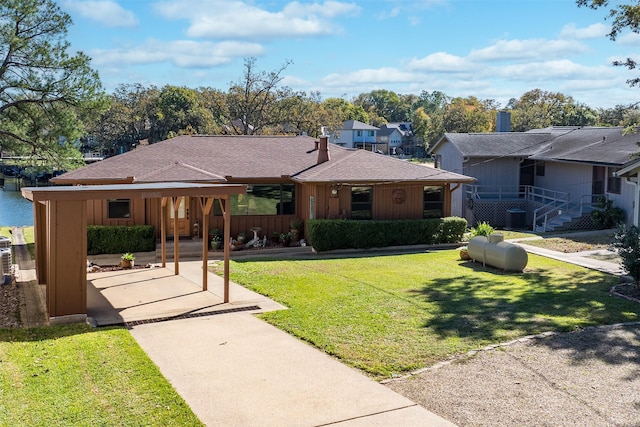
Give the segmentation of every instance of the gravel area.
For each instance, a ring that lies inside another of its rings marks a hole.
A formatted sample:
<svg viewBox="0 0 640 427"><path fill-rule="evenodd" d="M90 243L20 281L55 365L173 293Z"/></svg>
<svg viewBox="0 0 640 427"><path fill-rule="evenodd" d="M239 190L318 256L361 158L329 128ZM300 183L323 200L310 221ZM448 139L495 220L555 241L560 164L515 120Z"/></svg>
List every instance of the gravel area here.
<svg viewBox="0 0 640 427"><path fill-rule="evenodd" d="M0 285L0 327L4 328L21 327L20 316L20 307L23 302L21 300L21 293L20 293L17 285L14 283L10 285Z"/></svg>
<svg viewBox="0 0 640 427"><path fill-rule="evenodd" d="M589 328L579 331L526 340L491 350L480 351L473 356L433 369L427 369L415 375L387 382L387 386L433 412L461 426L640 426L640 324L605 327Z"/></svg>

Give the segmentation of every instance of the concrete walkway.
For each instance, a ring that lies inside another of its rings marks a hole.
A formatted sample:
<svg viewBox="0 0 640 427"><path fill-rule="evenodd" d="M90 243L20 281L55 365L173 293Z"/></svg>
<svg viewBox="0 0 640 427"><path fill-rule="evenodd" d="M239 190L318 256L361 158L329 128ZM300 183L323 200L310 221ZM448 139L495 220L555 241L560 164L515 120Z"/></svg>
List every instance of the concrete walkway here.
<svg viewBox="0 0 640 427"><path fill-rule="evenodd" d="M88 313L98 325L124 323L128 325L132 335L198 417L208 426L318 426L332 424L350 426L450 426L454 425L333 358L290 335L256 318L253 314L286 308L270 299L230 282L230 303L222 304L223 279L209 272L209 291L202 291L198 285L202 276L202 261L181 261L179 276L174 276L171 267L89 274Z"/></svg>

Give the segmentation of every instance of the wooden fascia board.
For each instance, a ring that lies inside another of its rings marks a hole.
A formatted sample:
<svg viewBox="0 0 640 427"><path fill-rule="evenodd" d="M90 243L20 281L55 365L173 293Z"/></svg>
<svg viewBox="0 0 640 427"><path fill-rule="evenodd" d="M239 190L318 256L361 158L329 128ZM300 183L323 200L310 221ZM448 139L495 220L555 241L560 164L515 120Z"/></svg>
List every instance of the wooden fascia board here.
<svg viewBox="0 0 640 427"><path fill-rule="evenodd" d="M128 198L132 199L139 198L155 198L188 196L189 197L211 197L215 198L219 196L223 197L234 194L242 194L246 193L246 185L237 184L229 185L225 184L218 187L195 187L187 188L181 187L177 188L127 189L101 189L97 186L89 188L81 187L47 187L39 188L27 187L22 189L22 196L31 201L60 200L93 200L123 198ZM46 190L55 188L56 191Z"/></svg>

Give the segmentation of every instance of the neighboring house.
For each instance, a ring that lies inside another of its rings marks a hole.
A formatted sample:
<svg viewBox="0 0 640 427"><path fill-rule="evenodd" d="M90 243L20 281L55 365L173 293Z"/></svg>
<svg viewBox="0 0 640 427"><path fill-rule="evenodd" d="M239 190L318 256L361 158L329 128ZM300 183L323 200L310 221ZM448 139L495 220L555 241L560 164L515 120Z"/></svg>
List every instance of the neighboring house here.
<svg viewBox="0 0 640 427"><path fill-rule="evenodd" d="M66 173L51 180L58 184L84 185L176 182L248 184L247 193L231 198L232 234L249 231L252 227L261 227L260 235L288 231L292 219L337 218L388 220L450 216L451 191L463 184L475 182L473 178L361 150L345 148L328 143L328 137L315 138L304 136L193 136L185 135L156 143ZM88 224L109 225L129 225L150 224L160 229L161 208L157 199L114 199L94 201L87 206ZM203 224L197 200L188 199L178 204L178 234L188 236L195 235L199 225ZM210 228L222 228L221 208L216 204L209 219ZM167 226L169 235L173 234L173 206L167 205Z"/></svg>
<svg viewBox="0 0 640 427"><path fill-rule="evenodd" d="M402 152L398 149L402 146L402 134L399 129L395 128L390 128L382 127L377 131L376 140L376 149L385 154L398 155Z"/></svg>
<svg viewBox="0 0 640 427"><path fill-rule="evenodd" d="M357 148L364 149L368 151L376 151L376 135L379 128L367 124L356 120L348 120L343 122L342 129L333 135L330 142L337 145L347 148Z"/></svg>
<svg viewBox="0 0 640 427"><path fill-rule="evenodd" d="M411 122L393 122L385 124L381 127L379 132L385 129L390 129L394 128L397 129L401 136L401 140L399 145L397 145L395 150L391 150L391 154L405 157L406 156L410 157L414 156L419 157L424 157L426 153L425 153L422 139L415 136L413 130Z"/></svg>
<svg viewBox="0 0 640 427"><path fill-rule="evenodd" d="M603 197L613 201L614 205L626 210L627 222L632 222L636 206L634 185L623 184L617 173L640 149L637 143L640 139L636 134L624 134L624 129L619 127L551 127L523 132L445 134L430 150L436 161L436 167L476 178L478 182L456 190L452 197L452 214L464 217L472 224L487 221L495 226L507 226L524 211L525 224L540 231L558 228L586 228L592 226L589 214Z"/></svg>

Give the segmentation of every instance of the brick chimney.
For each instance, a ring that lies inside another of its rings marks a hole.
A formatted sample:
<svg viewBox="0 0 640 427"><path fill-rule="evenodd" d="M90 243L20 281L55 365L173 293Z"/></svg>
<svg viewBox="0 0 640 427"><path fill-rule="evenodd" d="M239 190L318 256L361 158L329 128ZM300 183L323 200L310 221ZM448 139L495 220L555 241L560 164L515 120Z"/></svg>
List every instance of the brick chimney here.
<svg viewBox="0 0 640 427"><path fill-rule="evenodd" d="M330 159L328 147L328 137L326 136L321 136L319 139L319 147L317 164L320 164L329 161Z"/></svg>

